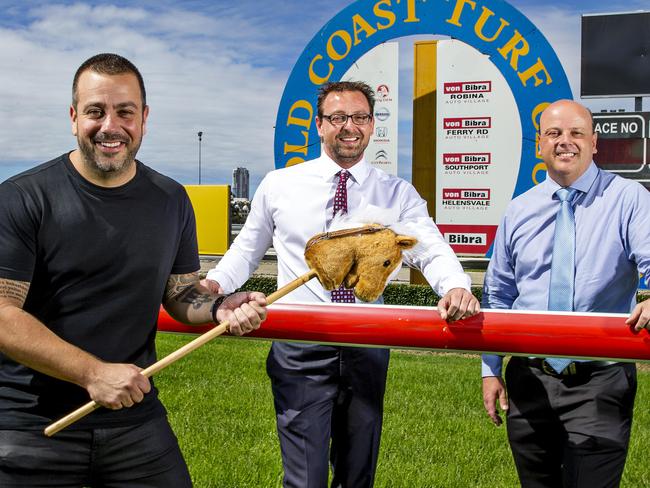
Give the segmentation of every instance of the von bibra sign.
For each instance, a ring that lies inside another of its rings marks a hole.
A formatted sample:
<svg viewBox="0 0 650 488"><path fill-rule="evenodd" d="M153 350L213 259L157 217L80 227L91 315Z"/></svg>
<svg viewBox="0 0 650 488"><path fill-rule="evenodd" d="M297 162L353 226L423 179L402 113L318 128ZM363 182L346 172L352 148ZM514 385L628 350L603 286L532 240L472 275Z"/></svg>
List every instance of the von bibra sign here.
<svg viewBox="0 0 650 488"><path fill-rule="evenodd" d="M358 0L343 10L322 28L309 43L295 64L284 91L277 115L274 150L276 169L292 165L320 156L320 146L315 124L317 89L326 81L338 81L353 63L369 50L381 43L404 36L433 34L446 35L464 42L489 57L506 81L513 94L522 130L523 141L520 149L519 170L512 196L520 194L545 178L545 167L536 154L538 121L542 110L551 102L559 98L572 98L571 91L564 71L554 51L539 30L518 10L502 0Z"/></svg>

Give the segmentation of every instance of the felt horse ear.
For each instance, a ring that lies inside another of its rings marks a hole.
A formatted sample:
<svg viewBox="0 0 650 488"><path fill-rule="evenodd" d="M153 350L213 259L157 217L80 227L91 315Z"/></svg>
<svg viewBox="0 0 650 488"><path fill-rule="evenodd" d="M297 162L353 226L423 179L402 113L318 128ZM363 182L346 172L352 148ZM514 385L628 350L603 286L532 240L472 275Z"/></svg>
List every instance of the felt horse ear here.
<svg viewBox="0 0 650 488"><path fill-rule="evenodd" d="M397 235L395 236L396 244L403 250L410 249L414 247L417 243L417 239L414 238L409 236L403 235Z"/></svg>

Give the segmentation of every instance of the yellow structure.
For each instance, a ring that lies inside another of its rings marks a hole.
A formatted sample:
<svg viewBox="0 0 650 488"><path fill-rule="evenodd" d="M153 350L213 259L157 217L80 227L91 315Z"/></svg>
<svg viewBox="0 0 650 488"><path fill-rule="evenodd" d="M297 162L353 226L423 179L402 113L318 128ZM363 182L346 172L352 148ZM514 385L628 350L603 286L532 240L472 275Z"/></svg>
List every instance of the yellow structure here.
<svg viewBox="0 0 650 488"><path fill-rule="evenodd" d="M436 110L437 86L436 65L437 41L423 41L414 43L414 90L413 113L412 179L413 184L423 198L427 200L429 213L435 220L436 156Z"/></svg>
<svg viewBox="0 0 650 488"><path fill-rule="evenodd" d="M427 202L430 215L435 219L436 157L436 122L437 88L436 63L437 41L422 41L414 43L414 85L413 120L412 175L413 185ZM427 282L419 271L411 269L411 284L426 284Z"/></svg>
<svg viewBox="0 0 650 488"><path fill-rule="evenodd" d="M196 222L199 254L210 255L224 255L229 246L231 233L230 214L230 185L186 185L185 187L193 206L196 218Z"/></svg>

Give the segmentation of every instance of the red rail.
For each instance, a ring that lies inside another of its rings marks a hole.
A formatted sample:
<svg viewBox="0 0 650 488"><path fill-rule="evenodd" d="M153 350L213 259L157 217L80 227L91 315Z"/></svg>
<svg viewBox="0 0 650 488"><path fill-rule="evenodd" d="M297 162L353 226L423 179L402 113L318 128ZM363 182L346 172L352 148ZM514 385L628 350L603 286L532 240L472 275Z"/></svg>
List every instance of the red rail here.
<svg viewBox="0 0 650 488"><path fill-rule="evenodd" d="M267 339L306 342L459 351L494 352L509 354L539 356L563 356L608 359L650 360L650 335L647 330L635 334L625 323L627 314L586 314L555 312L532 312L487 310L472 318L450 324L441 320L436 308L363 305L316 304L287 304L277 303L269 307L268 318L257 331L247 336ZM157 329L164 331L199 333L209 330L214 325L188 326L175 321L161 308Z"/></svg>

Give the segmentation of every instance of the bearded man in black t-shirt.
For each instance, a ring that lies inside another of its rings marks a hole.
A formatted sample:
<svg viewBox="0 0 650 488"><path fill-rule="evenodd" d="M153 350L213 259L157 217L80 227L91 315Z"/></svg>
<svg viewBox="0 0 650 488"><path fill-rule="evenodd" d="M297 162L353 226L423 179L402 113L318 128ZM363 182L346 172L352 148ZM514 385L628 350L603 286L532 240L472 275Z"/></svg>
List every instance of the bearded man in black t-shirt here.
<svg viewBox="0 0 650 488"><path fill-rule="evenodd" d="M52 486L191 487L190 477L154 385L140 371L155 362L156 319L161 302L176 319L189 323L229 320L231 332L240 335L257 328L266 315L265 300L263 293L239 293L226 297L213 295L199 284L199 265L193 208L182 186L135 160L145 130L148 110L143 79L134 64L115 54L100 54L84 62L75 74L70 112L73 133L77 138L79 148L0 184L0 411L0 483L1 487ZM103 407L50 439L42 435L43 427L91 399Z"/></svg>

